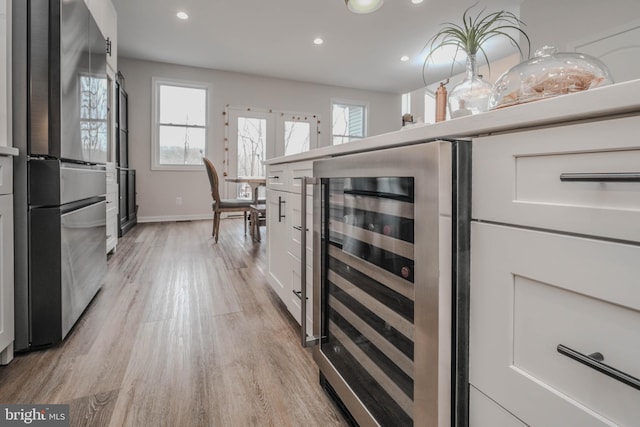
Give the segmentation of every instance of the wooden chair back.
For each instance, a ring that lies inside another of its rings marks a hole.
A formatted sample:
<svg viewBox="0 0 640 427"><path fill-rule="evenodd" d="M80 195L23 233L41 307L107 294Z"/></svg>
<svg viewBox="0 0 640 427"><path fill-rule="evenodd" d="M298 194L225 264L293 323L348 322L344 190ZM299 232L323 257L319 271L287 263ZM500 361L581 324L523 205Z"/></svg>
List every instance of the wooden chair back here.
<svg viewBox="0 0 640 427"><path fill-rule="evenodd" d="M203 156L203 161L206 167L207 173L209 178L211 190L212 199L216 202L216 206L220 207L220 202L221 200L219 190L219 180L217 172L213 164L210 160Z"/></svg>

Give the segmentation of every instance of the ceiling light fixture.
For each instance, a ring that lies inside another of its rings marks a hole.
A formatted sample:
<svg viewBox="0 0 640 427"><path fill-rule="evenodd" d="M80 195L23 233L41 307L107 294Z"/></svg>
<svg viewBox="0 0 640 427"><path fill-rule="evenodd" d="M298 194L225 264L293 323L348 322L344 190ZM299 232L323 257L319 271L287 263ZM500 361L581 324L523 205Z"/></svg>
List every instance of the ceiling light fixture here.
<svg viewBox="0 0 640 427"><path fill-rule="evenodd" d="M410 58L407 56L405 55L403 56L399 59L403 62L407 62Z"/></svg>
<svg viewBox="0 0 640 427"><path fill-rule="evenodd" d="M324 42L322 38L318 37L313 40L314 45L315 44L318 45L322 45Z"/></svg>
<svg viewBox="0 0 640 427"><path fill-rule="evenodd" d="M373 12L379 9L383 5L384 1L382 0L345 0L345 3L348 9L352 12L360 14L364 14Z"/></svg>
<svg viewBox="0 0 640 427"><path fill-rule="evenodd" d="M412 0L410 1L414 4L419 4L423 2L425 0Z"/></svg>
<svg viewBox="0 0 640 427"><path fill-rule="evenodd" d="M183 11L179 11L176 15L179 19L183 20L187 20L189 17L187 13Z"/></svg>

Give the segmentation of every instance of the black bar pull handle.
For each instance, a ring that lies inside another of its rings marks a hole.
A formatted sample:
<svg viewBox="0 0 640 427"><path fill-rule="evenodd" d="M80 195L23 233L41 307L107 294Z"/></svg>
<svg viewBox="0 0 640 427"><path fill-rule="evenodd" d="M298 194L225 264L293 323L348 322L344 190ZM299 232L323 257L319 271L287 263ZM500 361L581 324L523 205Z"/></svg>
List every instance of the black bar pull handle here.
<svg viewBox="0 0 640 427"><path fill-rule="evenodd" d="M600 352L593 353L589 355L585 355L564 345L560 344L557 347L557 351L562 354L597 371L638 390L640 390L640 379L634 377L604 363L604 357Z"/></svg>
<svg viewBox="0 0 640 427"><path fill-rule="evenodd" d="M286 203L286 202L287 201L283 200L282 196L278 196L278 222L282 222L282 219L286 217L282 212L282 205Z"/></svg>
<svg viewBox="0 0 640 427"><path fill-rule="evenodd" d="M640 172L620 172L618 173L562 173L560 176L560 180L564 182L640 182Z"/></svg>

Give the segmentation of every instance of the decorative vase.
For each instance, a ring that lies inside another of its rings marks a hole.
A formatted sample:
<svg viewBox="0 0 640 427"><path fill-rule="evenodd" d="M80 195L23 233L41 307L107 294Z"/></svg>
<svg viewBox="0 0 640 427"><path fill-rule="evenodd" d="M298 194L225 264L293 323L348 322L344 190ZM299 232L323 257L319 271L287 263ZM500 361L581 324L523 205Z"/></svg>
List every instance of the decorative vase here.
<svg viewBox="0 0 640 427"><path fill-rule="evenodd" d="M488 110L488 102L492 92L493 86L489 83L478 76L476 60L476 55L468 55L466 61L466 75L463 81L454 87L449 94L448 104L451 118L454 118L477 114Z"/></svg>

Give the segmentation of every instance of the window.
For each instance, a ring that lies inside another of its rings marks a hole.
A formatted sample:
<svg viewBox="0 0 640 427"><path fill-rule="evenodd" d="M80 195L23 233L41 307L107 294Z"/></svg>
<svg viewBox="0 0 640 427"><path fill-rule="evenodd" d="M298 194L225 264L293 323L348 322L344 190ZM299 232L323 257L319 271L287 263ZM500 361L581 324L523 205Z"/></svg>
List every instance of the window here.
<svg viewBox="0 0 640 427"><path fill-rule="evenodd" d="M366 135L366 122L367 106L361 103L357 103L334 101L332 105L332 144L336 145L364 138Z"/></svg>
<svg viewBox="0 0 640 427"><path fill-rule="evenodd" d="M108 96L107 85L107 80L84 75L80 75L80 130L83 158L91 161L100 162L107 162L108 135L108 128L107 124L108 114L107 100Z"/></svg>
<svg viewBox="0 0 640 427"><path fill-rule="evenodd" d="M407 114L411 114L411 92L402 94L401 103L401 108L402 106L401 113L402 115Z"/></svg>
<svg viewBox="0 0 640 427"><path fill-rule="evenodd" d="M208 130L208 98L210 90L209 85L201 83L181 82L154 79L154 101L155 111L153 127L152 160L153 169L171 169L175 170L200 168L202 164L202 156L206 155L206 145Z"/></svg>

